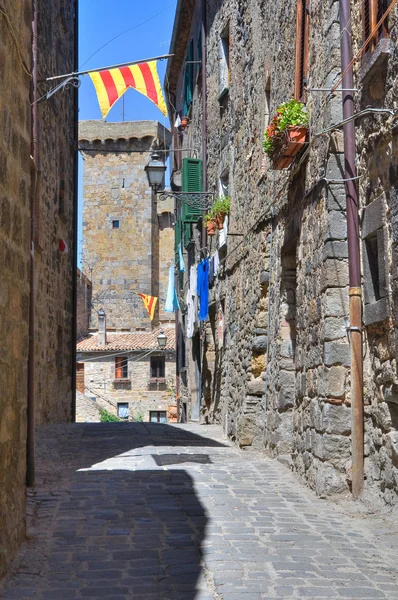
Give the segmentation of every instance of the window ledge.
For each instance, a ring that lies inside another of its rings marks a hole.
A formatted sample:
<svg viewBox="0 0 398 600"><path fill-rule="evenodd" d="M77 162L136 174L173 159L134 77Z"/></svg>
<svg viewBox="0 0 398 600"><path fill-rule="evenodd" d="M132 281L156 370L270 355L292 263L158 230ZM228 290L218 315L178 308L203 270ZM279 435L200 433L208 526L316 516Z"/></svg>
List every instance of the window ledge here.
<svg viewBox="0 0 398 600"><path fill-rule="evenodd" d="M365 304L364 309L364 325L371 325L386 320L390 316L390 312L389 299L386 297L374 302L369 304Z"/></svg>
<svg viewBox="0 0 398 600"><path fill-rule="evenodd" d="M166 379L161 377L157 378L150 378L150 383L165 383Z"/></svg>
<svg viewBox="0 0 398 600"><path fill-rule="evenodd" d="M126 383L130 384L131 382L132 381L128 378L115 378L113 382L114 383Z"/></svg>
<svg viewBox="0 0 398 600"><path fill-rule="evenodd" d="M221 92L218 97L218 102L221 103L222 103L224 99L229 93L229 87L225 87Z"/></svg>
<svg viewBox="0 0 398 600"><path fill-rule="evenodd" d="M370 83L370 78L373 78L376 72L383 70L388 59L392 55L393 47L391 40L388 38L381 38L373 52L369 52L365 53L359 75L359 79L362 84Z"/></svg>

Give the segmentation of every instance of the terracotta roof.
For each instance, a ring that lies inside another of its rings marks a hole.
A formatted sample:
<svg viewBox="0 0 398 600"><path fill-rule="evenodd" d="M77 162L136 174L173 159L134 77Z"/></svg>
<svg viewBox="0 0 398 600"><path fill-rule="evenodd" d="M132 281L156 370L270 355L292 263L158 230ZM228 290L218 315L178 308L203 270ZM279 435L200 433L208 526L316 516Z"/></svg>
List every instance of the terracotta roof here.
<svg viewBox="0 0 398 600"><path fill-rule="evenodd" d="M153 332L117 333L107 333L107 343L105 347L98 344L98 333L81 340L77 344L77 352L84 352L126 350L158 350L159 346L157 340L157 336L160 330ZM167 336L167 343L166 350L175 351L175 328L165 328L164 331Z"/></svg>

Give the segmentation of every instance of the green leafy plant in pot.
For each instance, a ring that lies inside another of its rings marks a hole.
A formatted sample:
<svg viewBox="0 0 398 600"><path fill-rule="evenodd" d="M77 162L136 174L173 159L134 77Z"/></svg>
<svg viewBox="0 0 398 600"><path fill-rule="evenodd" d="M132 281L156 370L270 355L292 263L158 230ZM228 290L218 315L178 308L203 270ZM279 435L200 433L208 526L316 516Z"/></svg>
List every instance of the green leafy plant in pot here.
<svg viewBox="0 0 398 600"><path fill-rule="evenodd" d="M230 212L231 201L229 196L221 196L216 198L212 206L211 210L216 221L218 229L223 229L225 218Z"/></svg>
<svg viewBox="0 0 398 600"><path fill-rule="evenodd" d="M309 117L305 104L293 99L282 104L278 107L276 116L271 121L264 134L263 147L266 154L273 160L274 168L279 169L285 168L290 165L296 155L303 146L305 142L308 128Z"/></svg>
<svg viewBox="0 0 398 600"><path fill-rule="evenodd" d="M215 235L217 227L217 224L216 219L211 209L205 216L204 218L204 222L206 226L207 230L207 234L211 237Z"/></svg>

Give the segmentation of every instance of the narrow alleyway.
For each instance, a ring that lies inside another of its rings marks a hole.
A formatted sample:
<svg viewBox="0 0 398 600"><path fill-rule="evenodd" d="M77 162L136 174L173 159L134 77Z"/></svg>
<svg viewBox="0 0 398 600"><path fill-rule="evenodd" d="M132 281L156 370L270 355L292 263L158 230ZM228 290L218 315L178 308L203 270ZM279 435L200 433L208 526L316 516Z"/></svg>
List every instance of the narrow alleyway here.
<svg viewBox="0 0 398 600"><path fill-rule="evenodd" d="M349 517L299 484L284 466L255 454L239 451L226 441L218 427L115 423L46 426L39 429L38 473L36 489L29 497L29 540L20 558L18 572L0 596L5 600L41 599L174 600L224 600L357 598L398 600L397 532L386 523L382 531L375 517Z"/></svg>

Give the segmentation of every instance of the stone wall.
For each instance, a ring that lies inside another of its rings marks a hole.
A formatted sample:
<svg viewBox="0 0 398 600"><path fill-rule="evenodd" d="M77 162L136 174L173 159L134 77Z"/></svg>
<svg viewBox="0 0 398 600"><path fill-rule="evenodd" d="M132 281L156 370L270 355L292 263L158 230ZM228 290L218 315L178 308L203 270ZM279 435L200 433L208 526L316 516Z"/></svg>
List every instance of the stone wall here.
<svg viewBox="0 0 398 600"><path fill-rule="evenodd" d="M151 322L142 301L137 292L166 298L168 278L168 268L174 259L170 249L173 238L173 216L168 213L158 216L155 198L149 186L144 168L150 159L150 152L156 146L163 148L169 144L170 133L157 122L147 121L124 123L106 123L89 121L80 123L79 130L80 147L84 150L83 209L83 269L91 274L93 290L93 303L90 322L92 328L97 328L97 312L103 305L107 314L107 328L117 330L151 329ZM158 310L162 319L168 318L161 309L165 302L160 302Z"/></svg>
<svg viewBox="0 0 398 600"><path fill-rule="evenodd" d="M84 362L84 373L85 395L89 397L95 396L99 405L116 415L118 402L129 403L129 411L131 419L149 421L149 411L167 411L169 406L175 405L175 353L166 354L165 371L165 384L159 384L159 390L150 388L150 363L149 356L143 356L144 352L127 354L121 354L127 357L128 363L128 382L115 381L115 351L108 358L105 354L99 361L95 354L86 353L79 355L79 361ZM154 352L153 357L158 355Z"/></svg>
<svg viewBox="0 0 398 600"><path fill-rule="evenodd" d="M77 268L77 316L76 339L78 340L88 334L88 330L90 326L90 320L92 297L92 285L88 278Z"/></svg>
<svg viewBox="0 0 398 600"><path fill-rule="evenodd" d="M71 421L73 417L74 318L73 293L76 257L74 247L74 222L77 203L74 166L76 147L74 89L68 89L37 105L38 127L38 190L36 200L35 265L35 363L36 424ZM39 0L37 5L39 13L38 26L38 80L43 81L47 76L73 71L75 67L75 12L77 8L75 0L56 0L50 3L46 0ZM67 252L60 252L59 245L60 239L66 244Z"/></svg>
<svg viewBox="0 0 398 600"><path fill-rule="evenodd" d="M296 4L247 0L236 5L232 0L212 2L207 11L207 146L208 189L219 190L220 175L229 168L229 185L232 202L229 229L227 253L212 293L210 317L202 336L204 347L201 418L223 424L228 434L241 446L253 445L286 462L321 496L350 490L351 474L350 346L348 332L348 259L343 145L341 128L323 135L323 130L342 121L341 95L328 95L323 92L307 92L311 136L306 154L287 171L274 171L262 151L263 131L280 104L294 96ZM366 494L375 494L391 505L397 503L397 440L396 301L396 144L392 113L358 119L356 123L364 285L365 448ZM340 34L337 0L326 5L311 3L308 88L330 88L340 75ZM355 96L356 111L366 107L394 107L397 65L392 48L385 39L374 54L366 56L356 68L355 83L361 91ZM219 98L219 47L225 31L229 32L229 91ZM199 152L201 106L194 94L190 125L183 136ZM354 52L360 47L362 30L359 4L352 13ZM220 310L225 311L225 330L221 344L217 333ZM179 82L174 96L181 99L183 75L180 71ZM217 248L217 237L207 242L209 255ZM390 17L391 37L395 39L395 16Z"/></svg>
<svg viewBox="0 0 398 600"><path fill-rule="evenodd" d="M0 578L4 575L25 534L26 462L28 332L30 285L30 243L32 180L31 103L32 11L32 2L12 3L8 1L2 3L2 10L8 15L0 14L1 114L0 142L0 332L3 342L0 354L0 379L3 392L0 402ZM39 138L37 144L39 161L36 165L37 184L34 209L37 221L34 258L35 266L35 295L33 300L35 308L35 411L37 423L71 420L72 412L73 296L73 251L61 257L58 249L60 237L73 249L74 187L73 183L74 129L73 91L69 90L37 106ZM38 79L42 80L50 75L74 70L74 0L49 2L37 0L38 20Z"/></svg>
<svg viewBox="0 0 398 600"><path fill-rule="evenodd" d="M0 55L2 90L0 97L0 111L2 118L0 141L0 263L1 275L0 298L0 333L3 341L0 356L0 379L3 392L0 401L0 523L0 578L7 568L25 534L26 408L28 339L29 269L30 209L30 124L29 93L30 79L22 67L11 33L4 16L0 14ZM29 3L12 6L8 2L8 10L21 50L21 58L30 70L31 7Z"/></svg>

